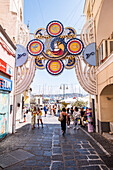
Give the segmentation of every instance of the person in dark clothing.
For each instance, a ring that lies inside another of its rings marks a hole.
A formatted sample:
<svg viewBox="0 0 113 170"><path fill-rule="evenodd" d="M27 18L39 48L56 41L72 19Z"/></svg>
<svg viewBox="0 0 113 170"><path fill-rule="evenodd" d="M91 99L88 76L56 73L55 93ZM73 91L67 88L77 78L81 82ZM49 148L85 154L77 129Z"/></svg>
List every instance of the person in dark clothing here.
<svg viewBox="0 0 113 170"><path fill-rule="evenodd" d="M85 113L83 109L82 107L80 112L81 114L81 122L83 128L84 126L84 117Z"/></svg>
<svg viewBox="0 0 113 170"><path fill-rule="evenodd" d="M74 110L72 105L71 110L71 115L73 115Z"/></svg>
<svg viewBox="0 0 113 170"><path fill-rule="evenodd" d="M67 121L68 128L70 128L70 110L71 109L67 108L67 112L68 116Z"/></svg>
<svg viewBox="0 0 113 170"><path fill-rule="evenodd" d="M61 124L62 133L63 137L66 131L66 123L68 115L66 112L66 110L67 109L63 108L61 114L60 112L60 116L63 116L64 120L63 118L63 121L61 121Z"/></svg>

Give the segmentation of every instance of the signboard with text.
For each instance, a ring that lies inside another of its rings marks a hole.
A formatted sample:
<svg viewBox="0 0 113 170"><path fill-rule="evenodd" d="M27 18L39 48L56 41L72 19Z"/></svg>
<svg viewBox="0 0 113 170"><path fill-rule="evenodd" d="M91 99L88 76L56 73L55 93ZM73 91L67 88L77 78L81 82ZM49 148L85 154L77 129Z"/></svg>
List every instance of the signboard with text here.
<svg viewBox="0 0 113 170"><path fill-rule="evenodd" d="M87 63L93 66L96 66L96 48L95 43L92 43L87 46L86 47L84 51L84 58Z"/></svg>
<svg viewBox="0 0 113 170"><path fill-rule="evenodd" d="M0 71L2 71L4 73L10 75L8 76L12 76L12 67L5 62L1 59L0 60Z"/></svg>
<svg viewBox="0 0 113 170"><path fill-rule="evenodd" d="M6 78L2 76L0 76L0 90L8 91L12 91L12 80Z"/></svg>
<svg viewBox="0 0 113 170"><path fill-rule="evenodd" d="M16 67L22 66L27 60L28 56L27 51L24 46L17 44L16 47L17 47L16 52Z"/></svg>

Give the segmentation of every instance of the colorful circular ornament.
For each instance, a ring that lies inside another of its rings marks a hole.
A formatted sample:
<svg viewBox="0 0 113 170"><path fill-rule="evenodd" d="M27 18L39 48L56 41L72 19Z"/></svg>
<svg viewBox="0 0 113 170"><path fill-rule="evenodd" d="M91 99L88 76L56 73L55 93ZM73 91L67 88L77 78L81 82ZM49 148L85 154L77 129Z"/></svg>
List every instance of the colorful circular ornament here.
<svg viewBox="0 0 113 170"><path fill-rule="evenodd" d="M59 75L61 72L62 74L62 72L64 68L64 64L62 60L48 60L48 62L46 64L46 68L49 74L50 73L52 75Z"/></svg>
<svg viewBox="0 0 113 170"><path fill-rule="evenodd" d="M40 55L44 49L44 45L43 42L38 39L34 39L30 41L29 42L27 45L27 50L29 53L30 54L34 56Z"/></svg>
<svg viewBox="0 0 113 170"><path fill-rule="evenodd" d="M77 57L73 56L72 56L68 58L68 62L65 66L66 69L71 69L76 65L77 61Z"/></svg>
<svg viewBox="0 0 113 170"><path fill-rule="evenodd" d="M35 57L34 62L34 63L38 69L44 69L45 68L42 62L42 59Z"/></svg>
<svg viewBox="0 0 113 170"><path fill-rule="evenodd" d="M63 24L61 22L57 21L52 21L47 25L46 30L47 32L50 36L55 37L61 35L64 29Z"/></svg>
<svg viewBox="0 0 113 170"><path fill-rule="evenodd" d="M84 46L83 42L79 39L75 38L76 39L70 39L67 43L67 49L69 53L75 55L79 55L83 50Z"/></svg>

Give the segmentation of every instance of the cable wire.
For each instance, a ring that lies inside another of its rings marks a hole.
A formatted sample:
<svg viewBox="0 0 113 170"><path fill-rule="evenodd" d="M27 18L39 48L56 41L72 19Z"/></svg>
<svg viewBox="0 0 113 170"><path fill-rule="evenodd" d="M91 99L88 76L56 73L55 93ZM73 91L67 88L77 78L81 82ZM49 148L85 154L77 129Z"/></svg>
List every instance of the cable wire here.
<svg viewBox="0 0 113 170"><path fill-rule="evenodd" d="M45 24L45 22L43 14L39 0L37 0L35 1L39 3L38 4L36 3L38 6L36 7L39 7L41 16L43 21L44 26Z"/></svg>

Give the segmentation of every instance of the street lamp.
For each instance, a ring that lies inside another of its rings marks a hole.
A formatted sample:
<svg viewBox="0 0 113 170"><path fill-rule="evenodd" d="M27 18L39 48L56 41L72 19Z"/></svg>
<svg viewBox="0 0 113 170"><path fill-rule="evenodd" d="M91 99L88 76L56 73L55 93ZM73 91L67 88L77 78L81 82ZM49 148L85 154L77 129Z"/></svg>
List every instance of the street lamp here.
<svg viewBox="0 0 113 170"><path fill-rule="evenodd" d="M68 85L66 84L61 84L60 87L60 89L63 89L63 100L65 97L65 89L68 89Z"/></svg>

